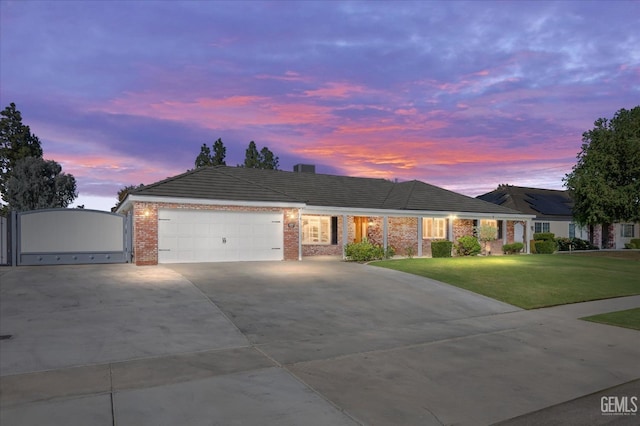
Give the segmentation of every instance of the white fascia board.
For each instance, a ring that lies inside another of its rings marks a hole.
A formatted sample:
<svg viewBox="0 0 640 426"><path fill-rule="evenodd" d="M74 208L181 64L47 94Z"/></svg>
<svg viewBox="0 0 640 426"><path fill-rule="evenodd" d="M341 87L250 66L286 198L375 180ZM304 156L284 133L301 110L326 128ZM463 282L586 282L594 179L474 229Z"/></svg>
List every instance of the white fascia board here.
<svg viewBox="0 0 640 426"><path fill-rule="evenodd" d="M123 205L129 202L144 202L159 203L182 204L214 205L225 206L254 207L266 207L289 208L302 208L306 205L304 203L286 202L251 201L228 200L208 199L173 197L149 196L130 194Z"/></svg>
<svg viewBox="0 0 640 426"><path fill-rule="evenodd" d="M118 207L115 212L121 214L126 214L126 213L131 207L130 195L127 195L125 199Z"/></svg>
<svg viewBox="0 0 640 426"><path fill-rule="evenodd" d="M403 217L437 217L448 218L453 217L461 219L496 219L523 220L532 219L536 215L518 214L478 213L447 211L394 210L388 209L374 209L339 207L313 206L306 206L301 210L301 214L306 215L327 215L331 214L342 215L375 216L376 217L388 216Z"/></svg>

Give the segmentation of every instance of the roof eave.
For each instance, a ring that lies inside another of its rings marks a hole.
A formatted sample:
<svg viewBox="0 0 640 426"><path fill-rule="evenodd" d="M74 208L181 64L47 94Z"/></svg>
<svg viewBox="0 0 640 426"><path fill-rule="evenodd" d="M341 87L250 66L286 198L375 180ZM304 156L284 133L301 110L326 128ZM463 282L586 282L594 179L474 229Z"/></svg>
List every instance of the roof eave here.
<svg viewBox="0 0 640 426"><path fill-rule="evenodd" d="M364 216L388 216L411 217L421 217L425 216L432 217L453 217L463 219L474 219L478 218L501 219L528 220L535 218L535 215L513 212L515 213L505 213L491 212L481 213L457 211L419 210L387 209L363 208L340 207L320 206L308 205L303 208L302 214L336 214L347 215L360 214Z"/></svg>
<svg viewBox="0 0 640 426"><path fill-rule="evenodd" d="M197 198L175 197L129 194L123 204L137 202L165 203L174 204L189 204L212 205L234 206L251 207L270 207L293 208L302 208L306 205L304 203L287 201L257 201L235 200L213 199Z"/></svg>

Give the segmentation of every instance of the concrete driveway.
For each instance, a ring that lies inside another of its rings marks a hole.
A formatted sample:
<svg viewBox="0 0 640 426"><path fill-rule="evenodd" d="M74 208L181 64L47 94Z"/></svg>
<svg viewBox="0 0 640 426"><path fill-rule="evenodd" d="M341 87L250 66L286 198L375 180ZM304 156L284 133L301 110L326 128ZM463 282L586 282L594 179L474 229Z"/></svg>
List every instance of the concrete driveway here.
<svg viewBox="0 0 640 426"><path fill-rule="evenodd" d="M166 425L181 424L372 424L481 424L503 421L640 378L640 334L636 331L579 321L580 316L640 306L639 296L530 311L526 311L434 281L370 266L337 262L303 261L156 266L102 265L11 268L0 269L0 334L12 338L0 341L0 425L44 424ZM600 406L591 402L584 409L597 421L613 420L600 414Z"/></svg>

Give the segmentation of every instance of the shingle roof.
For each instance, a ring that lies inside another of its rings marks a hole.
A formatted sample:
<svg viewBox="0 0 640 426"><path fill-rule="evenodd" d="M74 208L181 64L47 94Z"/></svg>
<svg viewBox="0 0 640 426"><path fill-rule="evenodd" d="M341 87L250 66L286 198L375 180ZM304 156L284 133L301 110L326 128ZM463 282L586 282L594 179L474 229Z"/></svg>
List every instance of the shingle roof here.
<svg viewBox="0 0 640 426"><path fill-rule="evenodd" d="M182 174L141 188L131 193L137 196L148 196L243 201L283 202L302 203L313 206L400 210L415 210L504 214L519 214L515 210L453 192L416 180L398 183L382 179L354 177L221 166L199 168Z"/></svg>
<svg viewBox="0 0 640 426"><path fill-rule="evenodd" d="M523 213L536 215L537 218L553 220L571 220L573 203L568 191L522 187L507 185L501 185L495 190L485 194L479 195L477 198L519 211Z"/></svg>

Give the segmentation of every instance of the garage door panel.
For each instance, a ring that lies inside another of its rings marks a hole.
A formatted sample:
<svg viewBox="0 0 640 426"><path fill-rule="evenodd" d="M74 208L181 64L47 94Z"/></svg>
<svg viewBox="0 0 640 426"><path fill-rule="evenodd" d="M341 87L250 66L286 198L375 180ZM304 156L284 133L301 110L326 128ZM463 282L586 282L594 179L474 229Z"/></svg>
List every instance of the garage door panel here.
<svg viewBox="0 0 640 426"><path fill-rule="evenodd" d="M190 210L166 210L160 209L159 216L159 263L180 262L206 262L252 260L283 260L283 253L282 213L242 212L225 212Z"/></svg>

